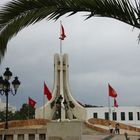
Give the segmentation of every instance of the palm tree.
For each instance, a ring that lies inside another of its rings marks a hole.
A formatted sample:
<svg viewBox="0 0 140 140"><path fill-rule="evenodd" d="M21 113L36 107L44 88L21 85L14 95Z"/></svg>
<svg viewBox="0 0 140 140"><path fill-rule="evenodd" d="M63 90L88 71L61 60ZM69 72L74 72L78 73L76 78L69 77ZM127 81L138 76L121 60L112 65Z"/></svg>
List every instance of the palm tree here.
<svg viewBox="0 0 140 140"><path fill-rule="evenodd" d="M40 21L46 18L50 20L51 19L56 20L60 17L68 13L69 15L70 16L77 13L78 12L88 12L86 20L87 19L95 16L102 17L107 17L122 21L123 22L137 28L140 28L140 4L139 0L134 0L133 2L130 0L12 0L0 8L0 62L4 56L7 46L8 41L14 36L21 30L26 27L30 25Z"/></svg>

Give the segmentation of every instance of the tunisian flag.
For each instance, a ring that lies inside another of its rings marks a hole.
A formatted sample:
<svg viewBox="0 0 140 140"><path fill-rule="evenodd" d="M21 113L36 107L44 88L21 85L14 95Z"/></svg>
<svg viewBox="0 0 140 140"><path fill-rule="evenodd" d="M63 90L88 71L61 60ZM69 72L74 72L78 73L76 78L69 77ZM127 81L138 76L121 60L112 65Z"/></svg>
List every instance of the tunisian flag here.
<svg viewBox="0 0 140 140"><path fill-rule="evenodd" d="M32 106L34 109L36 102L36 101L29 97L28 98L28 104Z"/></svg>
<svg viewBox="0 0 140 140"><path fill-rule="evenodd" d="M59 39L64 40L65 36L66 37L63 25L61 24L60 36Z"/></svg>
<svg viewBox="0 0 140 140"><path fill-rule="evenodd" d="M108 84L109 92L109 96L110 96L114 98L118 97L117 96L117 94L115 90Z"/></svg>
<svg viewBox="0 0 140 140"><path fill-rule="evenodd" d="M46 95L49 101L52 97L52 95L45 83L44 81L44 95Z"/></svg>
<svg viewBox="0 0 140 140"><path fill-rule="evenodd" d="M116 98L114 98L114 107L118 107L118 104Z"/></svg>

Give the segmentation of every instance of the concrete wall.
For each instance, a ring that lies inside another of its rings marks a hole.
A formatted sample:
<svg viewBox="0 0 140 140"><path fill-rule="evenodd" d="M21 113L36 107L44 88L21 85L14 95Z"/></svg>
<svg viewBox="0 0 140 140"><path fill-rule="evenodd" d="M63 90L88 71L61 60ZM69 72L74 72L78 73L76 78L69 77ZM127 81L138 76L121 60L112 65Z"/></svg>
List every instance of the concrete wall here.
<svg viewBox="0 0 140 140"><path fill-rule="evenodd" d="M49 122L47 126L47 136L48 140L50 140L51 138L55 138L57 139L55 140L59 140L56 138L61 138L59 139L66 140L81 140L82 136L83 126L83 122L79 121L72 121L68 122Z"/></svg>
<svg viewBox="0 0 140 140"><path fill-rule="evenodd" d="M50 122L49 120L45 119L30 119L26 120L18 120L8 121L8 127L11 128L23 128L24 127L29 128L30 126L30 129L32 125L34 129L35 128L39 126L41 127L42 126L47 126L47 123ZM5 126L5 122L1 122L0 125L0 130L4 128Z"/></svg>
<svg viewBox="0 0 140 140"><path fill-rule="evenodd" d="M77 121L74 121L70 122L50 122L47 124L47 128L46 126L42 127L42 126L38 128L27 128L29 127L22 129L24 128L13 128L6 130L0 130L0 140L4 140L4 135L6 138L6 140L81 140L83 128L83 122Z"/></svg>
<svg viewBox="0 0 140 140"><path fill-rule="evenodd" d="M13 129L15 130L10 130L6 131L4 130L0 131L0 140L3 140L4 136L6 136L6 140L45 140L47 139L46 132L47 134L47 129Z"/></svg>

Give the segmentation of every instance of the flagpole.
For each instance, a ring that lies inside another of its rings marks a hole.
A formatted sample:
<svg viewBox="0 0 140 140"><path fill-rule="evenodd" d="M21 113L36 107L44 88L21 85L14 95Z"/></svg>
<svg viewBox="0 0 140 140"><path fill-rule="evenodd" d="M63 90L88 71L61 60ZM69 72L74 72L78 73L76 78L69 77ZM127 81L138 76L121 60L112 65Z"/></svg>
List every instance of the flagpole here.
<svg viewBox="0 0 140 140"><path fill-rule="evenodd" d="M44 106L44 101L45 103L44 99L45 101L44 97L45 99L44 95L45 96L43 93L43 103L42 101L43 105L42 103L43 109L43 113L42 111L43 115L42 113L43 117L44 120L44 109L45 111Z"/></svg>
<svg viewBox="0 0 140 140"><path fill-rule="evenodd" d="M45 95L43 95L43 117L45 120Z"/></svg>
<svg viewBox="0 0 140 140"><path fill-rule="evenodd" d="M63 39L59 38L60 40L60 54L62 54L62 40ZM62 21L60 21L60 36L61 38L61 29Z"/></svg>
<svg viewBox="0 0 140 140"><path fill-rule="evenodd" d="M44 93L43 95L43 100L42 104L43 108L43 113L42 111L43 115L42 113L44 119Z"/></svg>
<svg viewBox="0 0 140 140"><path fill-rule="evenodd" d="M45 100L45 96L43 92L43 113L42 111L43 115L43 120L45 117L44 118L45 114L44 116L45 113L45 106L44 108ZM45 82L44 81L44 83L45 83Z"/></svg>
<svg viewBox="0 0 140 140"><path fill-rule="evenodd" d="M108 95L108 104L109 116L109 120L111 120L111 112L110 101L110 97Z"/></svg>
<svg viewBox="0 0 140 140"><path fill-rule="evenodd" d="M28 95L28 103L27 101L28 109L28 113L27 111L28 115L27 113L27 119L29 119L29 104L30 106L29 99L30 97Z"/></svg>
<svg viewBox="0 0 140 140"><path fill-rule="evenodd" d="M108 93L108 107L109 119L110 121L110 97ZM108 88L108 92L109 94L109 90ZM109 87L109 84L108 85Z"/></svg>
<svg viewBox="0 0 140 140"><path fill-rule="evenodd" d="M28 119L30 119L30 111L29 107L30 105L28 103Z"/></svg>
<svg viewBox="0 0 140 140"><path fill-rule="evenodd" d="M60 38L60 54L62 54L62 40Z"/></svg>
<svg viewBox="0 0 140 140"><path fill-rule="evenodd" d="M114 113L115 111L115 105L114 107Z"/></svg>

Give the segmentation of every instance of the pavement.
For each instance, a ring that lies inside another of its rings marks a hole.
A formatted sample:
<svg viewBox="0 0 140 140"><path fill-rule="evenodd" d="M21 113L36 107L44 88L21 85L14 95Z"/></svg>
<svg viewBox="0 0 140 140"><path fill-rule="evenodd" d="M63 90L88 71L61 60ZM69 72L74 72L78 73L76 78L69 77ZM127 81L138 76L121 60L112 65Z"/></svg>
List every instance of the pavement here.
<svg viewBox="0 0 140 140"><path fill-rule="evenodd" d="M108 137L108 135L83 135L82 138L82 140L103 140L103 139Z"/></svg>
<svg viewBox="0 0 140 140"><path fill-rule="evenodd" d="M126 137L125 136L121 134L122 135L106 135L103 134L99 135L84 135L82 136L82 140L126 140ZM129 139L127 140L140 140L140 134L139 136L133 135L129 135Z"/></svg>

